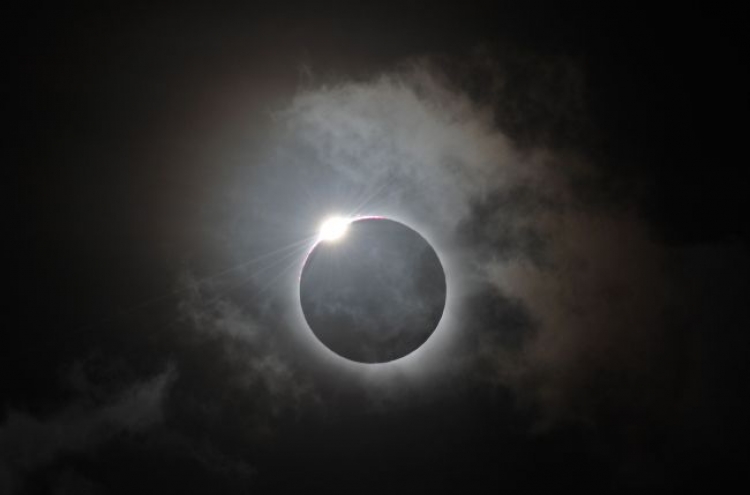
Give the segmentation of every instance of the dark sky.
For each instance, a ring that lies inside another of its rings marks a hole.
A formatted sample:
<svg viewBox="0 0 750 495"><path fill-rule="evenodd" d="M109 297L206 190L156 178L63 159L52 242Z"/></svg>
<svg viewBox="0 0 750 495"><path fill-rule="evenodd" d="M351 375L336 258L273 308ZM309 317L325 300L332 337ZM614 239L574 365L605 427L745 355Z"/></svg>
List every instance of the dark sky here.
<svg viewBox="0 0 750 495"><path fill-rule="evenodd" d="M0 344L0 493L100 493L487 492L536 493L558 489L600 493L677 492L744 481L747 461L748 241L746 161L748 82L744 16L717 3L643 7L525 2L344 2L247 2L231 6L185 2L167 6L20 3L6 9L3 37L6 137L3 152L7 315ZM450 302L443 322L418 357L391 368L349 366L321 351L297 316L294 275L309 236L326 213L358 203L369 197L366 213L397 216L429 238L446 266Z"/></svg>

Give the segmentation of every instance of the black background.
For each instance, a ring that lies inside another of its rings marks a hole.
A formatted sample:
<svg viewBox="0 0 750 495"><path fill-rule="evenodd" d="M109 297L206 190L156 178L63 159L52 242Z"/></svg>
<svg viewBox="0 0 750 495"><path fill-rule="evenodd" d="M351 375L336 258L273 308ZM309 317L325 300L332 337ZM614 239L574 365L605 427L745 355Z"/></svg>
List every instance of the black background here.
<svg viewBox="0 0 750 495"><path fill-rule="evenodd" d="M223 177L190 164L191 138L207 135L221 143L241 136L215 137L243 120L243 112L258 113L280 104L304 77L299 67L311 67L325 78L365 78L412 56L433 55L459 64L479 51L569 58L585 71L586 127L542 110L523 121L498 123L510 137L531 145L543 139L574 148L594 160L617 183L638 179L644 185L642 209L653 237L672 247L730 243L746 256L748 230L746 164L748 56L739 9L715 3L654 6L529 2L383 3L357 4L250 2L226 7L181 3L170 6L39 4L18 3L5 9L4 136L2 181L6 262L6 318L2 328L0 388L3 405L43 417L63 407L74 394L61 384L60 371L81 356L94 354L100 375L115 385L158 371L163 358L179 352L164 339L148 336L168 318L169 302L132 312L132 304L169 291L181 258L212 249L190 220L203 214L211 190ZM55 491L55 470L69 465L112 493L165 492L279 491L282 487L318 491L434 491L540 492L556 488L620 493L635 490L681 492L700 485L721 489L734 479L744 480L746 351L743 264L736 281L705 274L712 298L731 301L735 312L701 313L710 328L704 335L713 407L695 413L702 435L694 434L692 425L642 431L630 438L624 425L637 420L612 413L597 430L564 425L542 436L528 436L528 418L513 414L507 394L463 387L449 403L430 402L384 416L353 410L344 422L281 417L278 436L263 439L261 447L240 445L226 432L226 450L253 460L260 474L246 487L228 471L206 471L170 441L119 439L99 448L98 454L79 453L60 459L28 476L25 490Z"/></svg>

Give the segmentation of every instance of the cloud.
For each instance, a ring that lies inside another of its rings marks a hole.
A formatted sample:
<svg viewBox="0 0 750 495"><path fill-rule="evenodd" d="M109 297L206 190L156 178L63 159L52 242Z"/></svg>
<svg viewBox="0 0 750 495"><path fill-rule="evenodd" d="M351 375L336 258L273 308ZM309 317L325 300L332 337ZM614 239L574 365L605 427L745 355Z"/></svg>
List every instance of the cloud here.
<svg viewBox="0 0 750 495"><path fill-rule="evenodd" d="M193 437L192 431L182 427L198 421L214 431L216 439L231 435L232 440L224 443L199 441L194 450L206 450L206 456L213 456L228 444L241 448L242 442L251 442L272 432L272 426L279 418L297 414L304 409L311 412L319 402L317 391L310 380L291 357L294 352L287 347L284 340L283 324L274 309L271 297L239 291L222 291L208 284L201 283L186 271L183 275L182 285L191 289L184 292L179 304L183 322L181 339L184 340L180 357L181 369L189 370L176 383L168 407L171 412L173 427L188 439ZM246 278L243 285L252 285Z"/></svg>
<svg viewBox="0 0 750 495"><path fill-rule="evenodd" d="M628 408L641 406L645 397L662 388L655 385L671 378L659 364L668 330L667 321L671 290L663 251L649 239L644 227L631 217L599 214L588 211L566 211L534 215L535 231L544 241L544 262L540 263L528 258L492 259L485 264L488 281L499 290L521 302L534 320L535 332L524 344L520 358L506 362L500 354L496 360L500 376L513 376L516 380L510 382L525 399L534 399L543 405L547 414L568 419L590 419L600 406Z"/></svg>
<svg viewBox="0 0 750 495"><path fill-rule="evenodd" d="M456 325L472 331L476 343L467 361L479 361L497 383L515 390L520 403L533 403L547 418L593 420L603 408L638 407L654 399L638 397L654 393L656 382L669 386L658 365L668 330L665 320L671 287L664 267L665 249L650 237L648 224L638 215L637 196L610 195L603 169L565 145L566 140L551 140L552 127L533 132L534 119L523 114L550 107L555 117L554 129L570 122L585 127L582 78L568 61L556 61L540 71L548 76L532 85L533 94L524 99L512 92L514 74L483 59L482 72L494 71L496 83L483 97L470 96L460 85L467 78L438 70L435 64L418 62L402 70L362 82L345 82L303 90L277 118L283 132L268 170L255 173L262 184L264 173L285 176L266 191L279 197L300 198L295 207L322 217L334 205L362 213L383 214L405 219L439 244L458 276L462 320ZM480 302L503 309L500 313L479 321ZM507 99L513 97L535 108L515 108ZM565 98L560 101L556 85L562 85ZM257 201L270 200L259 188ZM524 136L520 142L509 136Z"/></svg>
<svg viewBox="0 0 750 495"><path fill-rule="evenodd" d="M169 387L176 375L174 368L169 367L165 371L146 381L132 385L103 404L95 405L83 398L48 417L38 417L15 410L6 411L6 421L0 427L0 484L5 494L21 487L24 477L35 470L51 464L64 455L89 451L119 435L142 431L159 423L162 419L162 407Z"/></svg>
<svg viewBox="0 0 750 495"><path fill-rule="evenodd" d="M415 61L367 80L332 82L304 87L274 117L265 152L245 170L247 175L228 186L224 238L228 252L238 260L254 259L300 240L330 214L378 214L393 217L417 229L435 246L449 273L453 329L430 352L438 358L419 361L426 373L454 373L513 390L518 403L539 413L541 423L568 420L594 422L613 411L649 416L673 392L677 378L663 363L671 359L674 288L666 267L671 253L651 237L649 223L640 216L636 182L615 183L606 167L576 150L595 132L586 114L585 79L570 60L517 55L496 59L482 53L467 63L445 63L439 59ZM305 342L282 314L293 312L286 304L296 304L295 260L304 257L303 249L283 251L266 266L239 271L240 292L206 287L182 308L203 337L216 339L219 357L233 361L232 379L273 396L272 407L257 399L253 410L304 409L315 403L328 403L320 360L304 358ZM398 395L398 379L368 391L373 404Z"/></svg>
<svg viewBox="0 0 750 495"><path fill-rule="evenodd" d="M287 131L282 157L296 163L318 185L316 174L324 181L329 178L336 187L353 191L368 189L374 190L373 204L357 205L357 196L342 207L381 208L386 198L389 208L400 212L439 220L441 225L451 227L470 213L470 198L483 197L500 183L510 179L507 175L523 172L503 166L504 162L515 159L513 146L504 135L494 131L491 113L475 107L467 96L451 91L432 73L422 66L415 66L407 72L384 75L372 82L343 84L302 92L280 116ZM384 199L378 192L388 195Z"/></svg>

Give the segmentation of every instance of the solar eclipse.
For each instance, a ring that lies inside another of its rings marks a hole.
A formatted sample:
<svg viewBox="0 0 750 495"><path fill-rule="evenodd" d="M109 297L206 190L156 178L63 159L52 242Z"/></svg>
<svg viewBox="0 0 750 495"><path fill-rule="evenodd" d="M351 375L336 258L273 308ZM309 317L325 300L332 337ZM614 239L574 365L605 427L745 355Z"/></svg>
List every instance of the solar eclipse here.
<svg viewBox="0 0 750 495"><path fill-rule="evenodd" d="M417 349L432 335L442 316L446 300L446 277L441 263L434 249L419 233L404 224L383 217L368 217L353 219L335 217L324 222L317 242L306 259L300 279L300 300L305 320L314 334L328 349L348 360L365 363L384 363L404 357Z"/></svg>

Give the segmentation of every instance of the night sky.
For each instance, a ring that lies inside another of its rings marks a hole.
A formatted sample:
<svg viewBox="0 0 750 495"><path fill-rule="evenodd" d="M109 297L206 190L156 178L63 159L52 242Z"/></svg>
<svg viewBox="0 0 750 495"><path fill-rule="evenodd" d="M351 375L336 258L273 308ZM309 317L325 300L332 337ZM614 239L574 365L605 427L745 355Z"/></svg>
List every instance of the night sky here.
<svg viewBox="0 0 750 495"><path fill-rule="evenodd" d="M547 2L405 2L272 2L97 5L17 2L4 8L4 136L2 178L6 287L0 352L0 494L269 493L684 493L690 490L727 491L733 482L748 483L748 319L749 295L747 144L748 87L746 17L716 2L668 7ZM445 269L448 296L441 323L422 348L385 365L349 362L322 346L300 316L299 273L321 221L329 214L351 213L391 217L418 231L433 246Z"/></svg>

